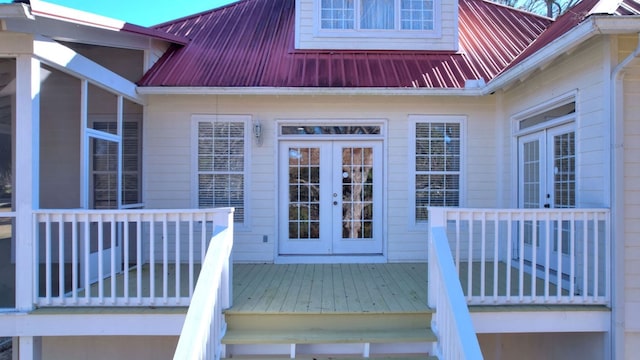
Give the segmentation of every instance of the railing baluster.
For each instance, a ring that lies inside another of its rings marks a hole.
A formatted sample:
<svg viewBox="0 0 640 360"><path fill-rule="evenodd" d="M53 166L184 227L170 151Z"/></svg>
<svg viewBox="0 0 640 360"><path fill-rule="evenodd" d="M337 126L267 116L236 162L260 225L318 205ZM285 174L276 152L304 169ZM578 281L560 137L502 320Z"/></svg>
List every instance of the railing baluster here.
<svg viewBox="0 0 640 360"><path fill-rule="evenodd" d="M557 242L557 252L556 250L557 259L556 264L557 262L557 276L556 297L559 299L561 296L563 285L563 266L562 255L564 251L564 246L563 225L564 221L561 212L557 215L559 216L558 225L556 236ZM569 225L572 226L571 222ZM569 232L571 228L570 226Z"/></svg>
<svg viewBox="0 0 640 360"><path fill-rule="evenodd" d="M83 225L84 232L84 246L83 250L84 256L84 280L85 302L88 304L90 300L90 280L91 282L90 275L90 221L88 215L84 215L84 227Z"/></svg>
<svg viewBox="0 0 640 360"><path fill-rule="evenodd" d="M117 246L118 236L115 221L115 215L112 214L111 218L110 229L110 272L111 298L111 302L115 304L116 294L116 286L117 282L116 275L116 264Z"/></svg>
<svg viewBox="0 0 640 360"><path fill-rule="evenodd" d="M601 240L605 242L605 281L611 280L611 239L609 238L610 230L610 214L603 214L603 220L605 225L605 229L603 230L604 236L603 240ZM607 281L607 285L605 287L605 294L604 298L605 300L610 298L611 288L611 283Z"/></svg>
<svg viewBox="0 0 640 360"><path fill-rule="evenodd" d="M467 270L467 277L468 282L467 287L467 297L470 301L473 295L472 291L473 285L473 276L472 278L473 270L472 272L473 264L473 240L474 226L473 217L472 215L468 221L469 223L469 236L468 234L469 242L468 247Z"/></svg>
<svg viewBox="0 0 640 360"><path fill-rule="evenodd" d="M181 294L181 225L180 227L181 222L181 218L179 215L175 222L175 231L176 233L175 248L175 294L176 302L178 302L180 298Z"/></svg>
<svg viewBox="0 0 640 360"><path fill-rule="evenodd" d="M599 226L599 222L596 214L593 214L594 229L593 236L594 247L593 254L593 266L594 270L593 281L593 293L592 302L595 302L598 296L599 290L598 282L599 280L599 246L598 242Z"/></svg>
<svg viewBox="0 0 640 360"><path fill-rule="evenodd" d="M162 291L163 303L167 305L168 299L168 229L167 218L166 213L162 219L162 230L163 232L162 236L163 244L163 271L162 278L163 282L162 285L163 289Z"/></svg>
<svg viewBox="0 0 640 360"><path fill-rule="evenodd" d="M519 267L518 271L519 277L519 299L522 303L524 299L524 257L525 251L524 253L525 237L525 215L523 211L520 212L519 233L519 238L518 242L519 246Z"/></svg>
<svg viewBox="0 0 640 360"><path fill-rule="evenodd" d="M150 269L149 273L150 280L149 278L150 286L150 295L149 295L152 300L152 304L155 304L155 297L157 296L155 290L155 218L152 213L149 220L150 234L149 245L150 243L149 249L150 247L149 254L150 262L149 267Z"/></svg>
<svg viewBox="0 0 640 360"><path fill-rule="evenodd" d="M65 244L65 240L64 221L61 216L58 222L58 282L58 297L63 299L65 292L65 261L64 257L65 253L64 250Z"/></svg>
<svg viewBox="0 0 640 360"><path fill-rule="evenodd" d="M104 251L104 228L103 217L101 213L98 217L98 293L99 303L103 305L104 295L104 282L102 274L104 273L103 255Z"/></svg>
<svg viewBox="0 0 640 360"><path fill-rule="evenodd" d="M78 276L79 260L80 262L78 251L78 228L77 215L72 213L71 231L72 230L71 248L72 254L71 264L72 270L72 278L71 293L74 306L78 303L77 295L78 293Z"/></svg>
<svg viewBox="0 0 640 360"><path fill-rule="evenodd" d="M545 230L545 262L544 269L545 267L544 276L544 298L545 302L549 302L549 292L550 272L550 268L551 242L551 233L552 235L550 212L546 212L546 216L545 223L546 221Z"/></svg>
<svg viewBox="0 0 640 360"><path fill-rule="evenodd" d="M194 240L195 242L194 235L194 216L192 212L189 216L189 255L188 253L189 259L189 265L188 263L189 271L189 297L193 297L194 283Z"/></svg>
<svg viewBox="0 0 640 360"><path fill-rule="evenodd" d="M539 222L538 217L538 213L532 213L533 217L532 224L532 261L531 259L532 264L531 267L532 271L531 278L531 293L532 301L535 302L537 294L537 253L539 244L538 243L539 238L538 229Z"/></svg>
<svg viewBox="0 0 640 360"><path fill-rule="evenodd" d="M587 302L586 301L588 293L588 215L585 211L583 214L584 218L583 225L583 280L583 302Z"/></svg>
<svg viewBox="0 0 640 360"><path fill-rule="evenodd" d="M506 245L507 250L506 261L506 301L509 302L511 301L511 267L513 255L512 242L513 242L512 238L513 232L512 234L513 229L512 227L513 217L513 213L509 212L507 214L507 232L506 239L507 247Z"/></svg>
<svg viewBox="0 0 640 360"><path fill-rule="evenodd" d="M498 213L494 213L494 237L493 235L494 241L494 255L493 270L494 274L493 279L493 292L494 302L498 302L498 288L499 280L498 276L499 270L499 226Z"/></svg>
<svg viewBox="0 0 640 360"><path fill-rule="evenodd" d="M142 303L142 270L143 264L142 257L143 253L142 244L142 219L140 215L138 215L136 221L136 279L137 283L136 290L136 294L139 306Z"/></svg>
<svg viewBox="0 0 640 360"><path fill-rule="evenodd" d="M480 300L484 303L486 292L486 287L485 289L486 281L486 212L481 212L481 234L480 239L481 243L480 266Z"/></svg>
<svg viewBox="0 0 640 360"><path fill-rule="evenodd" d="M574 302L575 290L575 286L576 276L575 269L576 265L575 260L577 256L575 246L576 234L577 228L575 212L571 212L571 223L570 248L569 253L570 251L570 273L569 296L570 302Z"/></svg>
<svg viewBox="0 0 640 360"><path fill-rule="evenodd" d="M45 293L47 304L51 304L52 290L52 286L51 251L51 223L50 216L51 215L47 214L45 220L45 283Z"/></svg>
<svg viewBox="0 0 640 360"><path fill-rule="evenodd" d="M125 304L128 306L130 297L129 288L130 281L129 264L130 251L129 246L130 246L129 225L129 216L125 216L122 220L123 242L123 280L124 278L123 292L125 300Z"/></svg>

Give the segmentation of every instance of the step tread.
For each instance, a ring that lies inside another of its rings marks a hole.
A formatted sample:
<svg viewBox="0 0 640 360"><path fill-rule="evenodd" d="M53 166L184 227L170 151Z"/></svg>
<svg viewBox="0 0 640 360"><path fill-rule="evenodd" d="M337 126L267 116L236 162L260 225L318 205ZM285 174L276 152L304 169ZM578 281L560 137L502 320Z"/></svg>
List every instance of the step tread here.
<svg viewBox="0 0 640 360"><path fill-rule="evenodd" d="M222 344L324 344L333 343L337 344L342 343L392 343L433 342L438 340L430 328L411 328L411 329L375 330L336 330L314 329L290 331L282 330L228 330L222 340Z"/></svg>
<svg viewBox="0 0 640 360"><path fill-rule="evenodd" d="M330 357L308 356L296 356L295 359L300 360L361 360L366 359L389 360L414 360L418 359L423 360L438 360L437 356L429 356L425 357L425 355L405 356L372 356L368 358L348 356L347 357L339 356L335 357L331 356ZM257 359L266 360L291 360L291 357L274 356L235 356L230 358L223 358L220 360L253 360Z"/></svg>

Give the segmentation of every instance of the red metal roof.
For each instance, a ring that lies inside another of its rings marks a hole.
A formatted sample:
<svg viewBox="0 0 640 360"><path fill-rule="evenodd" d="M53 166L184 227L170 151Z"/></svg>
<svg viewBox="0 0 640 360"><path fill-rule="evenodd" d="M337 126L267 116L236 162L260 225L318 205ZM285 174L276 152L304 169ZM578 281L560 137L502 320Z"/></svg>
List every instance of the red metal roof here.
<svg viewBox="0 0 640 360"><path fill-rule="evenodd" d="M542 34L552 21L547 18L482 0L459 0L459 52L328 50L294 50L294 0L242 0L227 6L159 25L155 28L177 36L191 38L190 42L184 46L173 46L138 83L142 86L192 87L370 87L397 88L414 87L429 88L463 88L467 79L482 79L489 81L502 71Z"/></svg>

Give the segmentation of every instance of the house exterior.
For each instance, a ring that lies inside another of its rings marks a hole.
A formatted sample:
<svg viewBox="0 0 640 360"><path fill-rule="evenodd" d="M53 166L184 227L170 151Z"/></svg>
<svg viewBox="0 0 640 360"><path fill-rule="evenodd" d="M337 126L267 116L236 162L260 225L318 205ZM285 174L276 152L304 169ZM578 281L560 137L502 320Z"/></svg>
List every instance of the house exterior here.
<svg viewBox="0 0 640 360"><path fill-rule="evenodd" d="M640 130L636 101L640 72L640 4L633 0L615 2L585 0L554 20L481 0L387 1L243 0L148 29L38 1L0 6L0 134L3 143L2 170L12 178L1 217L2 282L0 336L13 338L16 359L121 358L171 358L189 323L188 309L209 269L210 238L232 238L234 264L384 264L429 263L429 306L439 313L441 304L431 276L447 268L434 260L440 238L456 267L456 279L442 278L462 295L451 312L468 314L484 358L632 359L640 349L640 291L638 227ZM222 354L272 355L266 346L236 345L223 347ZM343 348L330 343L308 348L331 357ZM430 351L406 354L454 359L436 344ZM445 342L444 320L436 320L436 341ZM362 357L374 356L375 346L365 341ZM399 341L389 349L410 349ZM212 275L229 274L224 265ZM294 340L286 353L295 358Z"/></svg>

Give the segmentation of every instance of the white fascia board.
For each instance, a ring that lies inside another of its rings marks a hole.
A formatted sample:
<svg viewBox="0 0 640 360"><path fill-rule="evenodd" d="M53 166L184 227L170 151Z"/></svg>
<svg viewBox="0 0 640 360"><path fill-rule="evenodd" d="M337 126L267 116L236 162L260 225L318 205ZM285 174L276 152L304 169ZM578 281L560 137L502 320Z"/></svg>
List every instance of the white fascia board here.
<svg viewBox="0 0 640 360"><path fill-rule="evenodd" d="M501 74L488 83L483 90L484 93L491 93L501 89L520 79L527 74L549 63L598 33L597 29L592 21L587 20L527 58L512 68Z"/></svg>
<svg viewBox="0 0 640 360"><path fill-rule="evenodd" d="M575 48L589 39L597 35L609 34L640 33L640 16L622 16L600 15L592 15L592 16L565 34L538 51L511 69L501 74L490 82L487 85L483 90L484 94L494 92L518 80L537 69L542 67L559 57Z"/></svg>
<svg viewBox="0 0 640 360"><path fill-rule="evenodd" d="M473 311L473 306L471 312L471 316L476 333L536 333L559 332L609 332L611 324L611 311L585 310L572 309L566 310L552 310L546 307L539 311Z"/></svg>
<svg viewBox="0 0 640 360"><path fill-rule="evenodd" d="M65 21L88 25L117 31L123 28L125 22L120 20L115 19L95 14L67 7L38 0L31 0L31 4L32 12L39 16L48 17L56 19L62 19Z"/></svg>
<svg viewBox="0 0 640 360"><path fill-rule="evenodd" d="M467 89L399 88L308 88L286 87L138 87L138 93L144 95L272 95L276 96L293 95L348 95L352 96L365 95L390 96L478 96L485 95L481 88Z"/></svg>
<svg viewBox="0 0 640 360"><path fill-rule="evenodd" d="M105 68L61 44L42 36L36 36L34 40L34 55L43 62L59 70L87 80L95 85L122 96L134 102L145 105L145 101L136 91L136 84Z"/></svg>
<svg viewBox="0 0 640 360"><path fill-rule="evenodd" d="M135 313L135 309L128 313L75 313L71 312L55 314L0 313L0 336L6 337L17 336L179 336L187 313L183 311L163 312L160 308L158 312L142 313Z"/></svg>
<svg viewBox="0 0 640 360"><path fill-rule="evenodd" d="M18 3L20 4L15 4L0 4L0 19L15 18L22 19L26 19L35 20L34 16L30 13L29 8L26 4Z"/></svg>

